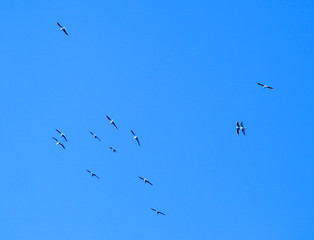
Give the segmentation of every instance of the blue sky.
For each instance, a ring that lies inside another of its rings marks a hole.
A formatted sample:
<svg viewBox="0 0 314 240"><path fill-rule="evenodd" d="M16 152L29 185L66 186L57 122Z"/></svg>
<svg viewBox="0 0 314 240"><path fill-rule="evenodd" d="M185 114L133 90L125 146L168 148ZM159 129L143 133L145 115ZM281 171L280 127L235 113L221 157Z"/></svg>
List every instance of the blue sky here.
<svg viewBox="0 0 314 240"><path fill-rule="evenodd" d="M0 177L1 187L0 228L3 239L28 239L32 240L73 239L167 239L262 240L295 239L312 240L314 236L313 186L314 180L313 146L314 116L313 109L314 1L165 1L26 1L2 0L1 5L2 35L0 39L1 90L1 160ZM69 140L64 151L50 137L58 137L56 127L66 133ZM236 136L235 125L236 121L243 121L247 128L247 136ZM130 128L136 132L143 144L140 148L132 138ZM59 31L56 21L67 27L70 38ZM120 130L116 131L104 116L113 117ZM275 87L273 91L256 86L257 81ZM140 181L137 176L146 177L154 183L152 187ZM151 211L151 207L159 209L168 215L159 217ZM92 178L87 174L86 169L93 170L101 180ZM89 134L90 129L102 139L101 144ZM108 146L114 146L120 154L112 154Z"/></svg>

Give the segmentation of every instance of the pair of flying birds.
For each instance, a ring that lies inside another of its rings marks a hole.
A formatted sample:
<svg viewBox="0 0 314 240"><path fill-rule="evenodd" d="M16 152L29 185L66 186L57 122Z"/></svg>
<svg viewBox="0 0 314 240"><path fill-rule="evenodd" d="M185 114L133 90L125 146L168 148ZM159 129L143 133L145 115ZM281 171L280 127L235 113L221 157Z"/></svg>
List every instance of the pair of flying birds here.
<svg viewBox="0 0 314 240"><path fill-rule="evenodd" d="M65 139L66 142L68 142L68 141L64 133L63 133L57 129L56 130L60 135L60 137ZM58 145L65 149L64 145L60 142L57 140L59 139L57 139L53 137L53 138L56 142L56 145Z"/></svg>

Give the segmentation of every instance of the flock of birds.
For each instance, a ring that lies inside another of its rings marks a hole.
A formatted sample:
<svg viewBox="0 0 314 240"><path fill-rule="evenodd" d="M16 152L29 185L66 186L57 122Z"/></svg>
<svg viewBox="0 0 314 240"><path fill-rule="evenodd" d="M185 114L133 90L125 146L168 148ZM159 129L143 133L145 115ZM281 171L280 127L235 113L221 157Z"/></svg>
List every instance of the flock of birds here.
<svg viewBox="0 0 314 240"><path fill-rule="evenodd" d="M245 137L246 134L246 129L248 128L244 127L244 126L243 122L239 123L240 122L236 122L236 132L238 136L241 131ZM111 119L107 114L106 117L110 122L111 125L117 130L119 130L116 124L113 119ZM137 143L139 147L141 145L138 137L132 129L131 131L132 136L133 134L133 138ZM59 134L60 138L65 140L65 142L69 142L68 141L65 134L57 129L56 130ZM63 27L60 23L56 22L56 24L60 27L60 31L63 31L68 37L69 35L67 32L65 27ZM263 87L265 89L270 89L272 90L275 89L267 85L260 83L257 82L256 84ZM57 145L61 146L65 150L65 146L57 139L53 137L51 139L55 140L56 144ZM152 186L154 185L147 179L139 176L139 180L140 178L145 184L147 183ZM166 215L166 214L160 211L153 208L150 209L155 212L156 212L157 215ZM89 131L95 140L96 139L101 142L101 139L95 134L91 131ZM89 170L86 170L91 176L100 179L95 173ZM114 153L118 153L118 152L115 148L111 147L109 147L113 152Z"/></svg>

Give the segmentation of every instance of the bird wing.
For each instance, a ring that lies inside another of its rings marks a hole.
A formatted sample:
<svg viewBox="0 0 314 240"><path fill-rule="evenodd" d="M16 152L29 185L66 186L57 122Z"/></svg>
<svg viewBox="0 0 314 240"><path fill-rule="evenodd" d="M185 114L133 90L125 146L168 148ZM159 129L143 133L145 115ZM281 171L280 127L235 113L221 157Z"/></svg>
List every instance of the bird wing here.
<svg viewBox="0 0 314 240"><path fill-rule="evenodd" d="M60 135L61 133L57 128L56 130Z"/></svg>
<svg viewBox="0 0 314 240"><path fill-rule="evenodd" d="M113 125L118 131L118 128L114 122Z"/></svg>
<svg viewBox="0 0 314 240"><path fill-rule="evenodd" d="M99 179L101 179L95 174L92 175L94 176Z"/></svg>
<svg viewBox="0 0 314 240"><path fill-rule="evenodd" d="M59 143L60 146L65 149L64 145L61 143Z"/></svg>
<svg viewBox="0 0 314 240"><path fill-rule="evenodd" d="M99 140L100 142L102 141L98 138L99 137L95 135L95 138Z"/></svg>
<svg viewBox="0 0 314 240"><path fill-rule="evenodd" d="M134 136L136 136L134 132L133 131L132 129L131 132Z"/></svg>
<svg viewBox="0 0 314 240"><path fill-rule="evenodd" d="M113 147L109 147L109 148L113 150Z"/></svg>
<svg viewBox="0 0 314 240"><path fill-rule="evenodd" d="M67 143L68 141L65 135L61 136L64 138Z"/></svg>
<svg viewBox="0 0 314 240"><path fill-rule="evenodd" d="M111 118L110 117L106 115L107 118L110 122L111 120Z"/></svg>
<svg viewBox="0 0 314 240"><path fill-rule="evenodd" d="M56 138L52 137L57 143L58 141Z"/></svg>
<svg viewBox="0 0 314 240"><path fill-rule="evenodd" d="M158 210L151 208L151 210L156 211Z"/></svg>
<svg viewBox="0 0 314 240"><path fill-rule="evenodd" d="M95 136L95 134L93 132L89 131L91 134Z"/></svg>
<svg viewBox="0 0 314 240"><path fill-rule="evenodd" d="M241 127L244 127L243 122L241 122Z"/></svg>
<svg viewBox="0 0 314 240"><path fill-rule="evenodd" d="M241 129L237 128L237 135L239 135L239 130Z"/></svg>
<svg viewBox="0 0 314 240"><path fill-rule="evenodd" d="M159 214L166 215L162 212L159 212Z"/></svg>
<svg viewBox="0 0 314 240"><path fill-rule="evenodd" d="M264 84L259 83L255 83L261 86L264 86Z"/></svg>
<svg viewBox="0 0 314 240"><path fill-rule="evenodd" d="M236 124L239 128L239 122L238 122Z"/></svg>
<svg viewBox="0 0 314 240"><path fill-rule="evenodd" d="M92 172L89 170L85 170L90 173Z"/></svg>
<svg viewBox="0 0 314 240"><path fill-rule="evenodd" d="M62 29L67 36L69 36L66 30L64 29Z"/></svg>
<svg viewBox="0 0 314 240"><path fill-rule="evenodd" d="M139 176L140 179L143 180L145 179Z"/></svg>
<svg viewBox="0 0 314 240"><path fill-rule="evenodd" d="M62 27L57 21L56 23L61 29Z"/></svg>
<svg viewBox="0 0 314 240"><path fill-rule="evenodd" d="M242 132L245 136L246 134L245 133L245 129L243 127Z"/></svg>
<svg viewBox="0 0 314 240"><path fill-rule="evenodd" d="M275 88L273 88L269 86L266 87L273 90Z"/></svg>
<svg viewBox="0 0 314 240"><path fill-rule="evenodd" d="M145 181L151 185L154 185L149 181L147 180Z"/></svg>
<svg viewBox="0 0 314 240"><path fill-rule="evenodd" d="M139 146L140 146L140 143L138 138L136 138L136 140Z"/></svg>

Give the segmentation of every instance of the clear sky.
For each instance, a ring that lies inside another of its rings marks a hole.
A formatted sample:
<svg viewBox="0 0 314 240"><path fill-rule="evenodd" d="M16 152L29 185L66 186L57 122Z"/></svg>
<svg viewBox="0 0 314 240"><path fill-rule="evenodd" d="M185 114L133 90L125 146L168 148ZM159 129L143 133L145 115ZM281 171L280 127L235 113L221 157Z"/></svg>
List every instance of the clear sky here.
<svg viewBox="0 0 314 240"><path fill-rule="evenodd" d="M313 0L195 1L160 0L156 1L102 1L62 0L48 1L32 0L28 1L2 0L0 11L1 27L0 50L1 79L0 83L1 117L1 164L0 173L1 191L0 222L1 238L8 240L79 240L83 239L142 240L172 239L185 240L197 239L226 240L314 240L314 234L314 173L314 125L313 98L314 80L314 4ZM56 128L66 133L69 141L65 150L56 145L52 137L59 138ZM243 121L247 129L247 136L236 135L236 121ZM130 132L132 128L139 137L143 146L138 147ZM110 125L104 115L108 115L116 121L119 132ZM70 37L59 31L56 21L67 27ZM275 90L264 89L255 83L260 82L273 86ZM137 176L147 177L155 186L144 184ZM166 216L157 215L149 208L155 208L165 212ZM85 169L93 170L101 179L92 178ZM103 140L99 142L89 134L90 129ZM111 153L109 146L115 147L120 154Z"/></svg>

